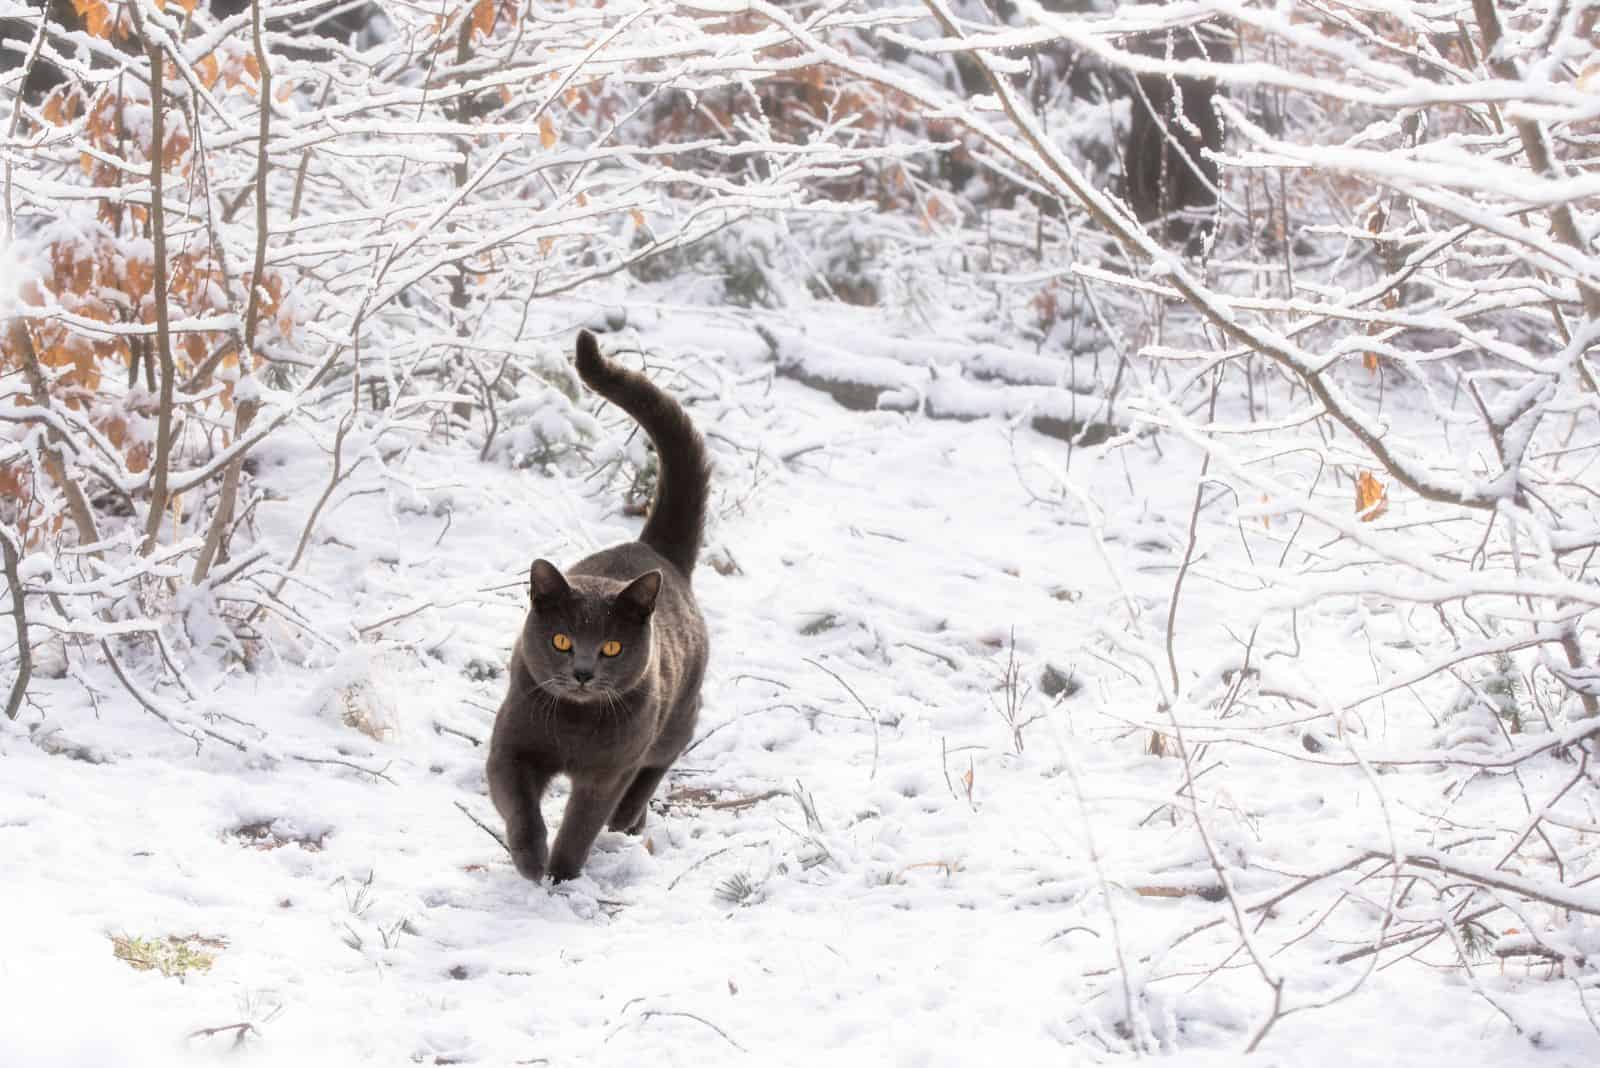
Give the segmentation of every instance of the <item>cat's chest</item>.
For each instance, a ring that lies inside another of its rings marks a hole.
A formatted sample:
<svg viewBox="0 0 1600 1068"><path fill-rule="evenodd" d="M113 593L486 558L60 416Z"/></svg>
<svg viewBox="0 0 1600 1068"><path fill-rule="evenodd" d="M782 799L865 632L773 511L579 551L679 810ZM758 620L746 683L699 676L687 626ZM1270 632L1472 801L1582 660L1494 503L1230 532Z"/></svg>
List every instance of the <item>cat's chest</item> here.
<svg viewBox="0 0 1600 1068"><path fill-rule="evenodd" d="M593 704L559 703L545 713L545 727L549 731L562 764L570 768L603 768L636 764L652 746L658 733L661 718L657 701L652 694L632 694Z"/></svg>

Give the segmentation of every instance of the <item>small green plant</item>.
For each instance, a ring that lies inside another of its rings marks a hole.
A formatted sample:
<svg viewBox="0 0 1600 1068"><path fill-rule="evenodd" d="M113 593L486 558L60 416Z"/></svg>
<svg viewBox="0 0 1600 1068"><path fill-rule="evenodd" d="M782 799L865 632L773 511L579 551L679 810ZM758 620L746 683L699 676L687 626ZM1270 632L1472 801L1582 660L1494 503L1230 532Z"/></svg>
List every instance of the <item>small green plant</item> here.
<svg viewBox="0 0 1600 1068"><path fill-rule="evenodd" d="M1481 685L1483 692L1492 704L1495 714L1506 726L1510 733L1521 733L1523 729L1521 706L1521 680L1513 660L1509 655L1502 653L1493 657L1493 667L1482 680Z"/></svg>
<svg viewBox="0 0 1600 1068"><path fill-rule="evenodd" d="M1464 951L1468 963L1480 963L1490 957L1495 939L1493 935L1485 925L1475 920L1466 920L1458 925L1461 946Z"/></svg>
<svg viewBox="0 0 1600 1068"><path fill-rule="evenodd" d="M223 949L227 943L221 939L196 936L181 937L174 935L151 939L135 936L117 935L112 937L114 956L140 971L158 971L164 976L181 978L192 972L208 972L216 959L213 950Z"/></svg>

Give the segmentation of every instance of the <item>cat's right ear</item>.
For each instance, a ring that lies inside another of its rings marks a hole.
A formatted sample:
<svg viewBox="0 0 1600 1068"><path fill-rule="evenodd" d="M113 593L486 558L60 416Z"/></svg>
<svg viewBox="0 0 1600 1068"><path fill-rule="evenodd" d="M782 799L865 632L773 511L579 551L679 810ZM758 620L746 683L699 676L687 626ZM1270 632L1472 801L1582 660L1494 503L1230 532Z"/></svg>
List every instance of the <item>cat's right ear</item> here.
<svg viewBox="0 0 1600 1068"><path fill-rule="evenodd" d="M570 587L565 579L554 565L542 558L534 560L530 572L530 593L535 606L552 605L564 600L570 595Z"/></svg>

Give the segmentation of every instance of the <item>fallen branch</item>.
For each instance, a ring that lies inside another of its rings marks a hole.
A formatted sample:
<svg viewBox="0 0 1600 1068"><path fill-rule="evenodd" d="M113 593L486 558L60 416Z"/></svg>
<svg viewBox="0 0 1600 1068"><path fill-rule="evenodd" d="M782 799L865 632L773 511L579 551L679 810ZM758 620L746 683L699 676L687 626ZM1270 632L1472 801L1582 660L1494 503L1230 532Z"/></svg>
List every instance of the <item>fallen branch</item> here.
<svg viewBox="0 0 1600 1068"><path fill-rule="evenodd" d="M230 1031L234 1032L234 1039L233 1046L237 1048L243 1044L247 1036L251 1034L260 1034L250 1022L241 1022L234 1024L200 1029L190 1033L188 1038L207 1038Z"/></svg>
<svg viewBox="0 0 1600 1068"><path fill-rule="evenodd" d="M455 806L474 824L496 841L509 857L511 852L504 838L497 832L478 818L460 801L454 801Z"/></svg>

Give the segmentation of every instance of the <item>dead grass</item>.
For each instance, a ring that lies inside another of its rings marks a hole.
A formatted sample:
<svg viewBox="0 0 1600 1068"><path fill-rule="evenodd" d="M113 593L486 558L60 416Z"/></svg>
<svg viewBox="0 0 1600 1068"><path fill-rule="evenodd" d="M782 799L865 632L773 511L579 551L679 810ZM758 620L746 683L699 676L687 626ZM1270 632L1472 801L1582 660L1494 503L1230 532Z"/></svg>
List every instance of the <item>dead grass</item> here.
<svg viewBox="0 0 1600 1068"><path fill-rule="evenodd" d="M226 947L226 940L198 935L183 936L171 935L159 938L148 938L124 935L115 935L111 938L114 956L140 971L159 971L163 976L181 978L191 973L209 971L215 961L215 952Z"/></svg>

